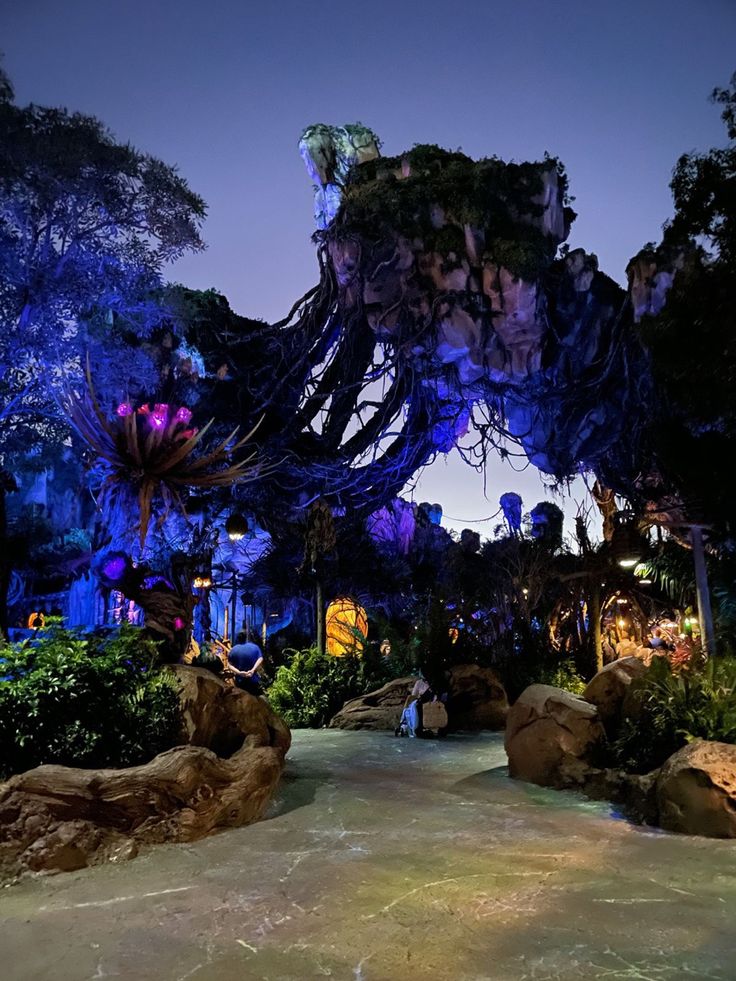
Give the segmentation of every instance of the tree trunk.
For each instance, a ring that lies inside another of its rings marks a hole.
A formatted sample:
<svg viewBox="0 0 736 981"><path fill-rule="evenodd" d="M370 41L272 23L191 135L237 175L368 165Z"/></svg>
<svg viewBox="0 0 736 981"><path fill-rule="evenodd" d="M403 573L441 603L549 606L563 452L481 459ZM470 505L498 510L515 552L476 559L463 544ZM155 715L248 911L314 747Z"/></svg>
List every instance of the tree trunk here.
<svg viewBox="0 0 736 981"><path fill-rule="evenodd" d="M706 657L715 655L716 651L714 629L703 543L701 526L691 526L691 537L695 571L699 621L703 651Z"/></svg>
<svg viewBox="0 0 736 981"><path fill-rule="evenodd" d="M590 633L592 640L592 650L595 670L597 674L603 667L602 641L601 630L601 590L597 575L596 579L592 585L589 602L589 617Z"/></svg>
<svg viewBox="0 0 736 981"><path fill-rule="evenodd" d="M0 634L7 639L9 623L7 599L12 568L8 556L7 525L6 494L17 490L17 484L13 476L0 467Z"/></svg>
<svg viewBox="0 0 736 981"><path fill-rule="evenodd" d="M325 614L322 582L318 579L316 584L315 591L316 623L317 647L320 653L325 653L326 646L325 629Z"/></svg>

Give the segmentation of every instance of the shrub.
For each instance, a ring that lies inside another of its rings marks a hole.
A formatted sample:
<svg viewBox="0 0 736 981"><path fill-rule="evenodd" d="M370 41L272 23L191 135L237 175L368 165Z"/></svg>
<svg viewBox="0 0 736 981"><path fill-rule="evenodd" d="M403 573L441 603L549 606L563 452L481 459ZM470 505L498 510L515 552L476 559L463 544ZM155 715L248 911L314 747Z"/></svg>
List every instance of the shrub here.
<svg viewBox="0 0 736 981"><path fill-rule="evenodd" d="M375 655L369 652L364 655L350 654L339 657L321 653L315 647L299 651L288 652L288 662L277 669L274 680L267 692L268 699L273 708L290 726L317 728L326 725L345 702L385 683L388 679L388 673Z"/></svg>
<svg viewBox="0 0 736 981"><path fill-rule="evenodd" d="M542 665L537 683L555 686L577 695L581 695L586 687L586 682L578 672L572 659L564 659L554 665L548 664Z"/></svg>
<svg viewBox="0 0 736 981"><path fill-rule="evenodd" d="M126 626L116 636L84 635L52 625L32 640L0 646L4 677L0 684L0 778L46 763L93 768L130 766L147 761L160 752L176 744L180 726L179 700L174 680L160 671L156 644L144 638L138 629Z"/></svg>
<svg viewBox="0 0 736 981"><path fill-rule="evenodd" d="M667 658L655 657L645 677L636 683L634 693L640 707L635 717L626 719L612 747L617 765L636 773L647 772L663 764L667 758L687 743L697 738L736 744L736 660L712 658L704 663L690 663L680 670L674 669Z"/></svg>

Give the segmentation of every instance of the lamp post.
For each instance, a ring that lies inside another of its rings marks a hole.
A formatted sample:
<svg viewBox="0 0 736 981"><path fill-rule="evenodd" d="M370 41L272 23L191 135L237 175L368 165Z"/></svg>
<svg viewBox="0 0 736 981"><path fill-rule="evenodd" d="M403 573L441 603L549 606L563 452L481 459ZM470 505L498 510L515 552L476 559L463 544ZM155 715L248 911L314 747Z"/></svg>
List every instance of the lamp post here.
<svg viewBox="0 0 736 981"><path fill-rule="evenodd" d="M248 520L240 513L234 512L227 519L225 523L225 530L231 542L236 543L245 537L249 530ZM237 570L233 569L231 580L230 617L230 626L229 633L234 643L236 632L237 599L238 583L238 575Z"/></svg>

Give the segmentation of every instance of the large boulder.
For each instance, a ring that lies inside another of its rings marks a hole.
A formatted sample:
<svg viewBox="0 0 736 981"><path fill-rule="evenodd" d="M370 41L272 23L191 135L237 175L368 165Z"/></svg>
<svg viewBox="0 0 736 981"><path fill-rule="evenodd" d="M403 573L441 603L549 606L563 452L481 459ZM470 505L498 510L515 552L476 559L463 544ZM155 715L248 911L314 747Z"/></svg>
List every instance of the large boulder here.
<svg viewBox="0 0 736 981"><path fill-rule="evenodd" d="M509 707L506 692L497 674L491 669L472 664L454 666L450 671L448 699L447 706L450 730L500 730L504 728Z"/></svg>
<svg viewBox="0 0 736 981"><path fill-rule="evenodd" d="M594 764L605 741L605 732L596 706L564 690L551 686L536 684L525 689L510 710L507 717L505 743L511 777L544 786L563 787L569 783L561 769L575 760Z"/></svg>
<svg viewBox="0 0 736 981"><path fill-rule="evenodd" d="M229 687L205 669L180 666L170 668L181 682L183 744L159 755L146 764L130 768L90 770L53 765L40 766L0 784L0 823L4 829L0 848L0 878L14 878L26 872L54 873L134 857L143 844L194 840L221 828L249 824L262 816L276 789L290 742L290 731L264 700Z"/></svg>
<svg viewBox="0 0 736 981"><path fill-rule="evenodd" d="M630 656L614 661L607 665L592 678L583 693L583 698L597 707L600 719L609 735L615 733L621 722L626 696L633 681L644 676L647 670L646 663L636 656Z"/></svg>
<svg viewBox="0 0 736 981"><path fill-rule="evenodd" d="M404 677L392 681L377 690L346 702L342 708L330 721L330 728L354 730L393 730L398 726L404 705L416 682L415 677Z"/></svg>
<svg viewBox="0 0 736 981"><path fill-rule="evenodd" d="M172 665L166 669L173 673L179 682L182 719L181 743L209 748L220 757L229 757L244 745L271 745L287 753L291 740L290 731L281 718L275 714L264 699L255 697L227 684L209 670L185 665Z"/></svg>
<svg viewBox="0 0 736 981"><path fill-rule="evenodd" d="M724 743L696 740L675 753L661 768L657 782L657 795L661 827L671 831L721 838L736 838L736 746Z"/></svg>
<svg viewBox="0 0 736 981"><path fill-rule="evenodd" d="M504 728L508 705L506 693L497 675L490 669L471 664L457 665L450 669L448 683L447 715L450 731L488 729L499 730ZM348 701L330 722L330 727L355 730L393 730L398 726L404 705L416 682L416 677L404 677L392 681L375 691Z"/></svg>

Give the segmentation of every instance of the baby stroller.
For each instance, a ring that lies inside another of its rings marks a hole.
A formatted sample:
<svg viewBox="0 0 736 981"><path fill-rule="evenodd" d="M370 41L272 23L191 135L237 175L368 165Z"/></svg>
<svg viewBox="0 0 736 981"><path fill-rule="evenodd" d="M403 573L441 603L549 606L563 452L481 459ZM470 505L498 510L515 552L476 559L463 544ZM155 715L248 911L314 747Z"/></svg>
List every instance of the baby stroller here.
<svg viewBox="0 0 736 981"><path fill-rule="evenodd" d="M419 712L419 699L416 699L403 709L400 721L394 732L394 736L415 738L421 731L421 722Z"/></svg>

